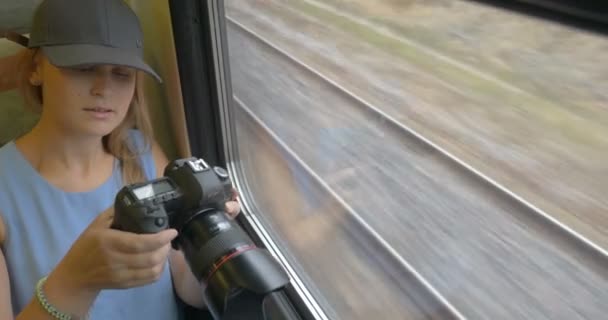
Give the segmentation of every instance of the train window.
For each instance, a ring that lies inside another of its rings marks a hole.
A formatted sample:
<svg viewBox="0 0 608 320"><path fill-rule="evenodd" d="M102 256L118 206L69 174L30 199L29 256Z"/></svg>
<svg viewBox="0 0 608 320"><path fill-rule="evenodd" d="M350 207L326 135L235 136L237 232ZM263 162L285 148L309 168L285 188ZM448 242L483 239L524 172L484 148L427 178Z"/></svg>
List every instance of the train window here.
<svg viewBox="0 0 608 320"><path fill-rule="evenodd" d="M608 253L608 200L603 196L608 186L608 86L608 41L605 35L477 2L453 0L418 1L310 0L261 0L249 1L225 0L225 9L238 158L243 174L239 178L251 193L248 205L270 234L320 310L330 319L579 319L601 319L608 313Z"/></svg>

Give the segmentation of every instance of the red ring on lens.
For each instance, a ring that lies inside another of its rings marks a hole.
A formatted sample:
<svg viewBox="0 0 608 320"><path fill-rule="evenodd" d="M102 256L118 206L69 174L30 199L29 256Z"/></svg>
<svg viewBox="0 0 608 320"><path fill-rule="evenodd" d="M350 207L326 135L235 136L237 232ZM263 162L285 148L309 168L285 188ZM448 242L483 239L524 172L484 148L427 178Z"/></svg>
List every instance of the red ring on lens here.
<svg viewBox="0 0 608 320"><path fill-rule="evenodd" d="M246 246L241 246L236 248L232 251L219 258L216 262L212 265L213 267L206 278L205 283L206 284L208 284L209 280L220 267L228 261L233 258L247 251L257 248L255 245L244 245Z"/></svg>

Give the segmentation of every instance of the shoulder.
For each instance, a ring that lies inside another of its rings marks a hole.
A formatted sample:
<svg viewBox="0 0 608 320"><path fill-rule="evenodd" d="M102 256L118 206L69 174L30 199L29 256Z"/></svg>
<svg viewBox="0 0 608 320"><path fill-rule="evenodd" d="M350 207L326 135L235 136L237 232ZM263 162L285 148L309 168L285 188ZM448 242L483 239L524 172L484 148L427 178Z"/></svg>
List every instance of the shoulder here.
<svg viewBox="0 0 608 320"><path fill-rule="evenodd" d="M29 165L20 153L15 144L15 140L11 140L0 147L0 245L3 245L8 231L8 217L4 214L8 214L12 211L5 206L11 207L10 203L24 194L23 190L28 189L22 189L24 185L27 186L30 181L29 178L30 172L28 168Z"/></svg>
<svg viewBox="0 0 608 320"><path fill-rule="evenodd" d="M17 187L24 184L26 173L24 159L20 158L19 152L13 140L11 140L0 147L0 203L3 207L0 207L0 246L3 245L8 233L6 212L4 207L7 203L15 194L15 192L19 192Z"/></svg>
<svg viewBox="0 0 608 320"><path fill-rule="evenodd" d="M11 161L7 161L6 157L9 152L10 142L0 147L0 178L11 168L6 168L7 165L10 165ZM3 217L3 214L0 208L0 247L3 246L4 242L6 238L6 228Z"/></svg>

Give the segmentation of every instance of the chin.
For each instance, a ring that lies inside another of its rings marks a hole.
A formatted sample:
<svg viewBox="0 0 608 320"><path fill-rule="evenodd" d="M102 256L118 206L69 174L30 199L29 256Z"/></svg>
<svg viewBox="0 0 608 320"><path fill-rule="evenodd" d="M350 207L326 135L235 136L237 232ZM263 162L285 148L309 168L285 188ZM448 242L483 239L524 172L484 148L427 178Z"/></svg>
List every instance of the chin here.
<svg viewBox="0 0 608 320"><path fill-rule="evenodd" d="M79 130L81 134L93 137L98 137L100 138L105 136L109 134L113 131L118 127L118 124L94 124L96 125L86 126L88 127L79 128Z"/></svg>

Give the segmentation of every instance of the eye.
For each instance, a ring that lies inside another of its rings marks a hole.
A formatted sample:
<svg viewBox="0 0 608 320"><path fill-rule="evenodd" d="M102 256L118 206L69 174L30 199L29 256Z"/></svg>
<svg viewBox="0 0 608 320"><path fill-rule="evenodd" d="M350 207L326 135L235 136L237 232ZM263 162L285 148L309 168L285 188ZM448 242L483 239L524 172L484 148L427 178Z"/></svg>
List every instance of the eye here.
<svg viewBox="0 0 608 320"><path fill-rule="evenodd" d="M128 78L132 76L133 76L134 72L132 70L124 68L117 68L113 70L113 73L118 76Z"/></svg>
<svg viewBox="0 0 608 320"><path fill-rule="evenodd" d="M77 71L85 73L91 72L95 71L95 67L91 66L87 66L89 67L81 67L76 69Z"/></svg>

